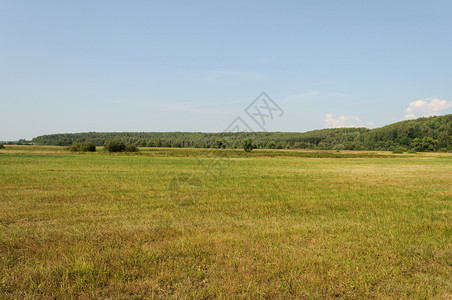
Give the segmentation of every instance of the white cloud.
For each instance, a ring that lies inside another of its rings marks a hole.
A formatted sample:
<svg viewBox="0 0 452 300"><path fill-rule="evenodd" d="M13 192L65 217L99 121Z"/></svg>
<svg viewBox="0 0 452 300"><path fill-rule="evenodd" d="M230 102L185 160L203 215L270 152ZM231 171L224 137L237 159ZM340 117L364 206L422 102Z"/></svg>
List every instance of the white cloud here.
<svg viewBox="0 0 452 300"><path fill-rule="evenodd" d="M352 127L360 127L362 126L362 122L359 117L355 116L347 116L341 115L335 118L334 119L333 114L326 114L325 123L325 128L331 128Z"/></svg>
<svg viewBox="0 0 452 300"><path fill-rule="evenodd" d="M444 111L452 107L452 101L442 100L436 97L432 97L430 98L426 98L417 100L410 103L408 107L405 111L406 112L405 119L411 119L419 117L424 117L438 115Z"/></svg>

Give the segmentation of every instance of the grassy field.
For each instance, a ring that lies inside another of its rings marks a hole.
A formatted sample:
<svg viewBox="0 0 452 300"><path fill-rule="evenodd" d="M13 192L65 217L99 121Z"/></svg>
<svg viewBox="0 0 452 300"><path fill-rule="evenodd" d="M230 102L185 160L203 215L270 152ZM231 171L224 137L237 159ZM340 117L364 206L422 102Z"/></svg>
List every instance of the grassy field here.
<svg viewBox="0 0 452 300"><path fill-rule="evenodd" d="M73 154L60 147L7 146L0 153L0 298L225 298L386 298L427 298L448 299L452 298L452 154L416 154L394 155L390 153L356 152L329 152L270 150L246 153L242 150L227 150L211 155L199 149L145 149L137 154Z"/></svg>

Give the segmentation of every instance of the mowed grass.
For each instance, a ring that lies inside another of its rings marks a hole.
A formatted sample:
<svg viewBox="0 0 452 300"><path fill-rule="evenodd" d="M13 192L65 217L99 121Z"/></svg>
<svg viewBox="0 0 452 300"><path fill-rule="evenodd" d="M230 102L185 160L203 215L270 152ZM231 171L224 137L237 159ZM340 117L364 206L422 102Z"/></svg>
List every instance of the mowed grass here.
<svg viewBox="0 0 452 300"><path fill-rule="evenodd" d="M427 298L450 299L452 295L452 225L452 158L451 154L405 155L348 153L342 157L333 151L308 156L302 151L254 151L248 155L230 149L227 160L216 153L210 158L200 149L147 149L136 155L77 154L45 148L32 150L8 148L0 152L0 298L225 298L357 298Z"/></svg>

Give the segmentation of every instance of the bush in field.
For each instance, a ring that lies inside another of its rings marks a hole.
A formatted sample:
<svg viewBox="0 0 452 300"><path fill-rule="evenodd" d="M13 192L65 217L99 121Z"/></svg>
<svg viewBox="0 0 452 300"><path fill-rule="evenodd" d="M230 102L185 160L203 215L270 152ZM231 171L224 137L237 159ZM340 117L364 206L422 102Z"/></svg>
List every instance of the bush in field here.
<svg viewBox="0 0 452 300"><path fill-rule="evenodd" d="M0 142L0 149L4 149L4 144L1 144Z"/></svg>
<svg viewBox="0 0 452 300"><path fill-rule="evenodd" d="M222 149L226 148L226 144L221 140L216 140L212 147L215 148Z"/></svg>
<svg viewBox="0 0 452 300"><path fill-rule="evenodd" d="M247 139L243 141L243 149L246 151L244 152L249 152L253 150L254 146L251 139Z"/></svg>
<svg viewBox="0 0 452 300"><path fill-rule="evenodd" d="M96 148L94 144L90 142L79 142L74 144L69 147L69 150L73 152L95 152L96 150Z"/></svg>
<svg viewBox="0 0 452 300"><path fill-rule="evenodd" d="M397 154L403 154L406 149L405 149L401 147L396 147L398 148L394 149L392 153Z"/></svg>
<svg viewBox="0 0 452 300"><path fill-rule="evenodd" d="M104 149L109 152L124 152L126 148L126 146L123 142L117 141L107 141L104 145Z"/></svg>
<svg viewBox="0 0 452 300"><path fill-rule="evenodd" d="M337 151L341 150L345 150L347 148L342 144L338 144L334 146L333 149L333 150L337 150Z"/></svg>
<svg viewBox="0 0 452 300"><path fill-rule="evenodd" d="M130 144L125 147L125 152L137 152L139 151L136 145L132 144Z"/></svg>

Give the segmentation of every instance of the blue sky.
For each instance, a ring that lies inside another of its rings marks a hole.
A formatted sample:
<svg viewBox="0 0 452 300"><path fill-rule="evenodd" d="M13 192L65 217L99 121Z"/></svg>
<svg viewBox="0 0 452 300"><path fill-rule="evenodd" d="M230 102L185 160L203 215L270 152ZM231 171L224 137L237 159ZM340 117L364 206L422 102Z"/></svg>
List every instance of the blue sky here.
<svg viewBox="0 0 452 300"><path fill-rule="evenodd" d="M408 118L452 112L452 2L447 1L135 1L0 1L0 140L13 140L51 133L98 131L222 131L264 90L284 111L284 116L267 125L269 131L304 131L328 127L355 126L377 127Z"/></svg>

